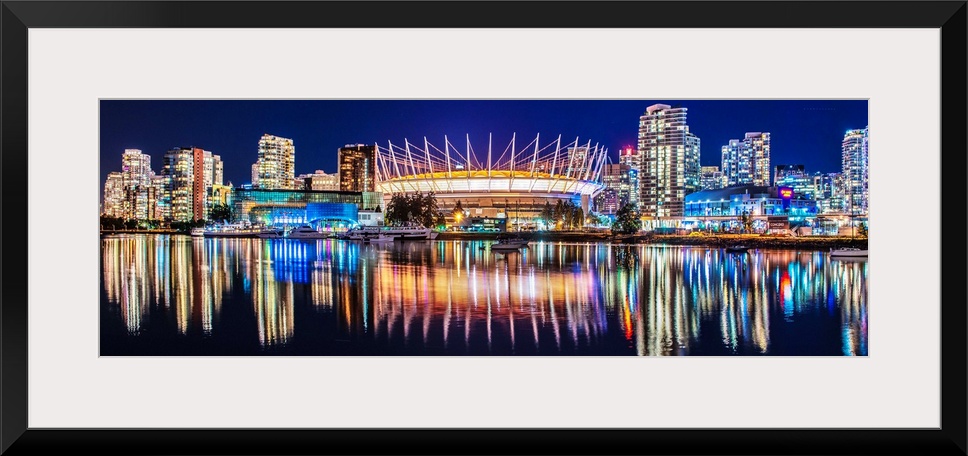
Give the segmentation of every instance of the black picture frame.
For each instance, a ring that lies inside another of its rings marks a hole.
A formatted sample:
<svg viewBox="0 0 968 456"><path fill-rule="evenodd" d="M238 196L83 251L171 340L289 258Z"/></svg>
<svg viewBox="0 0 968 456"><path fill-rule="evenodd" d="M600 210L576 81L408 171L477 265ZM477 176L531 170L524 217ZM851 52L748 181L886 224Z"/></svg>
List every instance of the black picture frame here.
<svg viewBox="0 0 968 456"><path fill-rule="evenodd" d="M144 2L81 1L3 1L0 16L2 27L2 78L0 82L0 161L0 222L0 252L2 256L0 359L0 453L11 454L323 454L336 452L449 454L453 453L502 454L510 452L576 454L966 454L966 266L965 200L966 146L966 1L945 1L740 2L730 1L631 2L293 2L150 1ZM123 430L97 429L39 429L27 427L27 272L23 265L28 254L23 222L27 215L27 32L29 28L72 27L405 27L771 27L938 28L941 36L941 212L940 228L943 242L940 284L942 300L941 427L937 429L568 429L358 429L300 430L211 429Z"/></svg>

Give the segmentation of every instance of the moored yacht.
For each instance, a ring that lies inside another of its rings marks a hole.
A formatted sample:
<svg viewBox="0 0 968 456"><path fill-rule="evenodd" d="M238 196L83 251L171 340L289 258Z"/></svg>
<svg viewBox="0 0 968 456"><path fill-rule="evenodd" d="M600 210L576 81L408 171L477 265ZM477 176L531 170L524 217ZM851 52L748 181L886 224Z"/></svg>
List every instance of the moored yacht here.
<svg viewBox="0 0 968 456"><path fill-rule="evenodd" d="M269 237L276 236L281 236L283 230L262 226L248 226L225 225L208 229L203 232L204 237L219 237L242 238L257 238L265 236Z"/></svg>
<svg viewBox="0 0 968 456"><path fill-rule="evenodd" d="M321 232L308 225L304 225L294 229L288 233L287 237L291 239L325 239L331 237L330 233L325 232Z"/></svg>
<svg viewBox="0 0 968 456"><path fill-rule="evenodd" d="M366 237L373 237L374 235L381 234L396 240L426 240L435 238L437 233L428 228L421 226L384 226L380 227L372 226L365 226L349 230L346 234L346 239L355 240L362 240Z"/></svg>
<svg viewBox="0 0 968 456"><path fill-rule="evenodd" d="M852 248L847 248L835 249L831 249L829 254L831 258L864 258L868 257L868 250L864 249Z"/></svg>

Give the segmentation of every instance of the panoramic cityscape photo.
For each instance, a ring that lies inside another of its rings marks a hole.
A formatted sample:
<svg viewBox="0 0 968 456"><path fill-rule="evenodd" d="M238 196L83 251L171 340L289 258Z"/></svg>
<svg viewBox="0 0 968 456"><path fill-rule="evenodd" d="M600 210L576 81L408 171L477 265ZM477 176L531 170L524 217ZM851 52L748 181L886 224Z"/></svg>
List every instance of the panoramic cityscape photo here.
<svg viewBox="0 0 968 456"><path fill-rule="evenodd" d="M99 101L100 356L868 356L868 100L104 100Z"/></svg>

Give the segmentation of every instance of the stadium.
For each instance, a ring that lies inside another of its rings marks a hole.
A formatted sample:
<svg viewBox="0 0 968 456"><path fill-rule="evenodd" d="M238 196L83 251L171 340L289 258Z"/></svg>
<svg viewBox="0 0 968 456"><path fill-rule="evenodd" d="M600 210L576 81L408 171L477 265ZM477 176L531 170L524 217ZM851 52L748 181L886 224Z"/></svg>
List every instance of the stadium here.
<svg viewBox="0 0 968 456"><path fill-rule="evenodd" d="M388 141L387 147L377 146L376 168L378 176L377 191L382 192L387 200L394 194L435 193L440 207L448 217L448 225L472 231L496 231L546 229L539 216L546 203L555 206L558 201L569 201L582 208L584 214L589 214L594 197L603 190L601 175L608 150L590 141L582 144L579 138L564 144L560 135L542 146L538 135L528 143L517 140L515 133L505 147L494 149L489 135L486 150L475 151L468 135L457 148L445 135L441 146L436 146L424 138L422 144L415 144L405 140L402 146ZM451 216L458 201L464 212L463 216Z"/></svg>

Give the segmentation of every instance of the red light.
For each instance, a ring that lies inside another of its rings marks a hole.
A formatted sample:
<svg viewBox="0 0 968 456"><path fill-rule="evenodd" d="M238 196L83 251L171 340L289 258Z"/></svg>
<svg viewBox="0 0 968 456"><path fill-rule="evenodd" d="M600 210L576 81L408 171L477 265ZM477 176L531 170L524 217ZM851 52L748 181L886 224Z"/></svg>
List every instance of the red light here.
<svg viewBox="0 0 968 456"><path fill-rule="evenodd" d="M782 191L781 189L781 196L784 198L791 198L792 196L792 190L787 189L783 189Z"/></svg>

